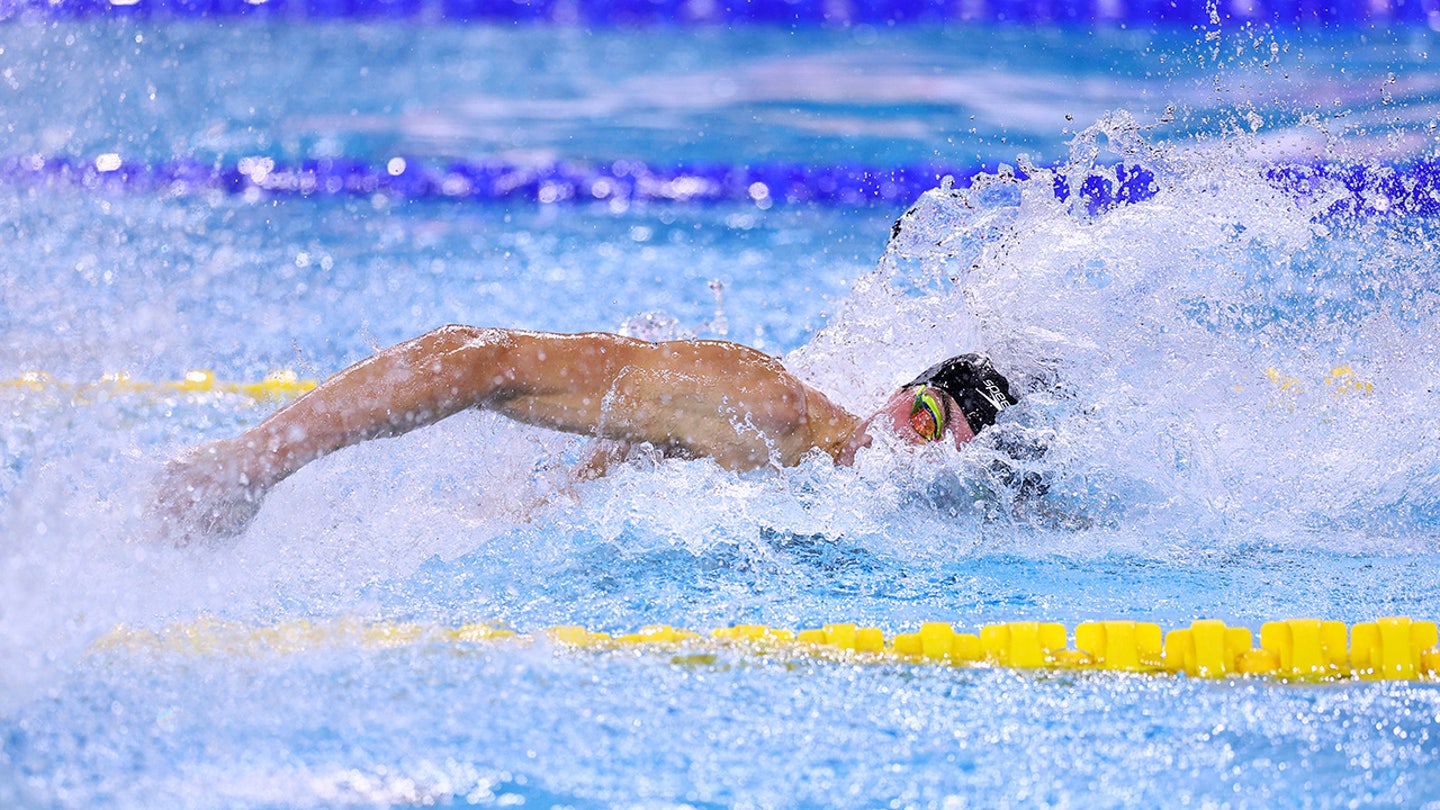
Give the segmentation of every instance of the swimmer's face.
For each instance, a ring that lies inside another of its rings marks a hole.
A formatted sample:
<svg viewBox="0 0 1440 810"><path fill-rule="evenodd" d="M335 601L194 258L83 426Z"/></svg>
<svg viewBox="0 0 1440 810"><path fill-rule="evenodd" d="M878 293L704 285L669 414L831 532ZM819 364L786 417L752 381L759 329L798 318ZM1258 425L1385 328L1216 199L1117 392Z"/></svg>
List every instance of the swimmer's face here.
<svg viewBox="0 0 1440 810"><path fill-rule="evenodd" d="M910 386L896 391L879 410L865 421L850 442L847 456L853 459L853 453L860 448L870 446L872 439L870 433L872 426L879 425L890 430L907 444L918 445L950 440L957 449L975 437L966 418L956 402L947 394L937 388L925 386Z"/></svg>

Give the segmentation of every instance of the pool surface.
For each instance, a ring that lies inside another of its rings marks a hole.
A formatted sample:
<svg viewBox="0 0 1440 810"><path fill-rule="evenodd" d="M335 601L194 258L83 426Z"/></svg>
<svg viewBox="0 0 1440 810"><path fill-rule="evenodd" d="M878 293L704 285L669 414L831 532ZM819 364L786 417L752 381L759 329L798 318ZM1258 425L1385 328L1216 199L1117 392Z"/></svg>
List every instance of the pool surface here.
<svg viewBox="0 0 1440 810"><path fill-rule="evenodd" d="M1184 25L1010 26L934 20L918 25L595 25L223 15L113 15L17 15L0 31L0 735L0 806L15 807L1440 806L1440 685L1433 680L1309 684L760 654L743 646L579 648L543 640L546 628L575 624L617 635L658 623L705 631L749 622L799 629L848 620L898 634L938 620L969 632L990 622L1125 619L1181 627L1203 617L1253 629L1273 619L1440 618L1440 471L1436 147L1436 34L1424 25L1275 26L1233 19ZM241 537L176 549L146 515L154 473L181 448L244 430L277 407L242 394L165 387L197 368L230 382L255 382L282 368L318 380L383 347L448 323L739 340L771 353L844 406L865 412L938 357L985 349L1028 395L966 450L899 451L883 440L848 469L818 458L786 470L733 474L708 461L638 460L576 487L564 475L586 444L476 413L325 457L279 485ZM379 643L333 629L389 623L508 628L537 640ZM143 632L210 622L255 629L231 646L99 643L120 624ZM1055 192L1114 177L1116 164L1145 167L1144 193L1127 202ZM277 649L263 634L302 621L319 628L320 642ZM279 170L313 185L265 184Z"/></svg>

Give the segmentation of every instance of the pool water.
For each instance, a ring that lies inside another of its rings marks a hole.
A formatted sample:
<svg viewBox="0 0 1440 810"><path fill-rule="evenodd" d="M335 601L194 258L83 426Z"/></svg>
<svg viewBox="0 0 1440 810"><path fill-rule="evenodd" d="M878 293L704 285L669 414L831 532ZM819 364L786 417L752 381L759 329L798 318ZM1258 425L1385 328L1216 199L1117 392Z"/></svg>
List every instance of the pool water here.
<svg viewBox="0 0 1440 810"><path fill-rule="evenodd" d="M707 461L634 462L571 492L561 472L585 444L477 413L327 457L278 486L242 537L178 549L161 542L145 515L153 473L180 448L243 430L275 407L238 395L144 391L75 397L57 387L0 389L0 805L24 807L648 806L1426 806L1440 801L1440 689L1433 681L1312 685L789 659L728 649L602 652L542 643L321 644L299 651L95 646L118 624L150 629L212 617L262 628L285 622L487 623L529 633L571 623L617 633L660 622L703 631L749 621L796 628L849 620L902 632L925 622L1144 620L1175 628L1204 617L1244 626L1305 615L1354 623L1385 615L1440 618L1440 433L1436 433L1437 221L1372 187L1321 183L1299 196L1265 178L1270 165L1329 162L1407 177L1436 155L1433 32L1413 27L1348 29L676 28L605 29L97 19L0 27L4 158L138 167L122 184L12 172L0 190L0 381L38 370L77 386L117 371L160 383L197 367L242 382L284 367L317 379L390 344L446 323L733 338L767 350L847 407L863 412L939 356L985 348L1029 395L966 450L876 448L843 470L817 458L792 469L734 475ZM466 200L373 193L301 195L149 183L157 165L342 159L386 168L397 155L418 164L497 156L513 164L936 166L935 190L901 204L799 205L760 196L738 202ZM1056 198L1054 180L1103 173L1118 160L1154 171L1153 197L1109 209Z"/></svg>

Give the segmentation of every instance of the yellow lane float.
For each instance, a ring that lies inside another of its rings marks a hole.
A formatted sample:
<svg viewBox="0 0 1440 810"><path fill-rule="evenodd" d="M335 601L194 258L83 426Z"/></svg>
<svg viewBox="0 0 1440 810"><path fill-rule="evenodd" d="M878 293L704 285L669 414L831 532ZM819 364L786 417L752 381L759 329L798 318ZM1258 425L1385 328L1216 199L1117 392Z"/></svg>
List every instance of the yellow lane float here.
<svg viewBox="0 0 1440 810"><path fill-rule="evenodd" d="M29 371L12 380L0 380L0 394L27 396L41 395L54 404L87 405L120 397L164 399L185 395L227 394L243 396L259 402L275 402L293 399L316 387L316 381L300 379L292 370L278 370L255 382L220 381L211 370L189 370L178 380L158 382L136 380L126 372L104 373L99 380L87 383L65 382L41 371Z"/></svg>
<svg viewBox="0 0 1440 810"><path fill-rule="evenodd" d="M1440 680L1440 643L1436 622L1386 617L1348 627L1343 622L1301 618L1262 624L1257 647L1250 628L1228 626L1217 620L1202 620L1164 632L1159 624L1124 620L1080 623L1072 633L1060 623L1025 621L983 625L970 632L958 632L950 622L930 622L888 638L881 629L844 622L797 630L749 624L720 628L705 634L666 625L649 625L630 633L598 633L578 624L558 626L530 635L483 623L453 625L347 619L318 622L294 620L264 627L206 618L151 631L119 626L94 644L96 653L145 652L252 656L296 653L326 647L378 649L425 644L535 643L585 650L735 651L771 658L806 658L866 663L901 662L922 665L995 667L1034 671L1103 671L1202 678L1257 677L1301 683L1361 680Z"/></svg>

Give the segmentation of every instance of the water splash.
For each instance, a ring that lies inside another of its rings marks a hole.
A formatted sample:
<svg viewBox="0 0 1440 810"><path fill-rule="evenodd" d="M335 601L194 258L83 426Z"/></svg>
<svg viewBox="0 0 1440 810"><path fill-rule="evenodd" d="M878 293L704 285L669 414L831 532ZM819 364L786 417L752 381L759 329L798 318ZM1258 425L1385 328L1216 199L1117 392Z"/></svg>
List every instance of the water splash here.
<svg viewBox="0 0 1440 810"><path fill-rule="evenodd" d="M1121 528L1126 535L1186 537L1185 545L1265 541L1304 545L1373 545L1376 533L1405 546L1433 524L1437 494L1433 486L1436 435L1424 416L1433 404L1435 303L1432 225L1423 221L1369 216L1336 206L1334 193L1297 199L1271 182L1250 138L1187 146L1155 145L1130 115L1117 111L1076 136L1070 161L1051 170L1023 163L1024 175L1005 169L965 189L942 187L927 193L898 223L882 262L829 327L793 359L822 381L875 403L882 389L939 356L984 348L1031 392L1001 426L1043 432L1046 451L1040 471L1051 503L1080 508L1089 523ZM1105 161L1143 162L1155 172L1156 194L1148 201L1096 212L1077 196L1059 200L1052 189L1103 170ZM865 368L869 381L839 368Z"/></svg>
<svg viewBox="0 0 1440 810"><path fill-rule="evenodd" d="M934 599L947 566L1004 555L1093 557L1117 552L1176 564L1263 544L1357 550L1421 548L1440 511L1434 435L1422 417L1433 408L1435 297L1431 224L1338 212L1323 189L1299 199L1267 180L1249 140L1158 146L1146 126L1117 111L1080 133L1067 163L1048 169L1023 160L966 188L937 187L901 217L874 271L857 280L824 329L785 362L845 406L863 414L932 361L961 351L987 350L1028 396L964 452L935 447L916 454L879 443L848 470L819 459L779 474L736 476L706 462L635 463L574 493L556 471L579 456L579 444L487 418L456 420L424 434L356 449L315 465L273 493L252 530L231 547L183 551L148 548L134 523L155 448L235 430L254 416L200 404L159 419L113 409L59 414L98 442L62 469L8 468L7 491L23 500L3 514L12 547L58 548L61 564L36 577L43 554L10 555L8 614L46 617L39 625L10 631L21 648L41 638L70 637L74 650L115 621L219 610L245 615L364 610L447 613L529 622L598 610L618 623L637 614L672 620L674 610L722 621L768 610L806 615L849 595L891 590ZM1155 171L1156 194L1143 203L1101 210L1055 196L1055 182L1104 171L1113 161L1144 162ZM38 424L9 426L6 437L33 459L68 441L65 426ZM649 609L615 597L614 575L649 594ZM669 315L634 323L670 334L686 328ZM105 424L161 425L135 433L106 433ZM436 584L447 575L467 583L468 593ZM653 582L645 570L691 571ZM820 600L780 607L801 590ZM719 595L749 593L733 611ZM39 607L62 591L62 611Z"/></svg>

